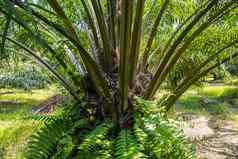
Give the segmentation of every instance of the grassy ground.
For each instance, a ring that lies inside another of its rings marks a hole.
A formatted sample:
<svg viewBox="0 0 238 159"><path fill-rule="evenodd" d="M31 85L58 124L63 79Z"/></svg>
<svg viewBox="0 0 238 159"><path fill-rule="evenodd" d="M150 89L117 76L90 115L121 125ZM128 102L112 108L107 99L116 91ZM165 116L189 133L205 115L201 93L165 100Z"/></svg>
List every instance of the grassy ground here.
<svg viewBox="0 0 238 159"><path fill-rule="evenodd" d="M24 152L24 146L26 143L28 137L38 126L40 124L26 117L32 116L31 112L32 108L38 105L38 104L54 94L57 94L58 90L54 87L50 87L49 89L38 90L34 90L27 92L22 90L14 89L0 89L0 159L21 159L22 152ZM175 111L177 113L200 115L208 117L215 117L215 119L224 120L228 121L232 123L234 127L238 128L238 88L234 86L227 85L208 85L203 87L197 88L193 88L187 91L179 100L176 104ZM167 93L165 92L159 92L162 93Z"/></svg>
<svg viewBox="0 0 238 159"><path fill-rule="evenodd" d="M187 91L179 100L176 105L176 112L182 112L189 113L197 115L211 116L216 117L221 119L230 120L238 129L238 123L237 125L238 117L238 87L234 86L224 85L209 85L199 88L194 88Z"/></svg>
<svg viewBox="0 0 238 159"><path fill-rule="evenodd" d="M27 92L22 90L14 89L0 89L0 159L20 159L28 136L31 134L38 125L38 123L26 117L33 115L31 113L33 107L37 106L40 103L57 92L56 87L48 87L50 88L39 90L34 90Z"/></svg>
<svg viewBox="0 0 238 159"><path fill-rule="evenodd" d="M176 118L183 122L182 128L187 136L192 142L196 148L197 157L200 159L217 159L234 158L238 158L238 92L238 87L229 85L219 84L212 84L199 88L195 88L191 89L184 94L179 100L176 104L174 111L176 112Z"/></svg>

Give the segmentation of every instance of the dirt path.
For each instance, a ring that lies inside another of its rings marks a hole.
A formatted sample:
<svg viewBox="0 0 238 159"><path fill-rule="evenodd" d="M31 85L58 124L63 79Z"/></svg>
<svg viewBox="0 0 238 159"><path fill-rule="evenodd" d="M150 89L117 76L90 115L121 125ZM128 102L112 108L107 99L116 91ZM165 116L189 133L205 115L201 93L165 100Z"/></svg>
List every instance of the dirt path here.
<svg viewBox="0 0 238 159"><path fill-rule="evenodd" d="M200 116L196 116L198 117L192 117L184 122L183 127L184 132L189 139L196 144L196 152L198 156L199 159L238 159L238 130L233 127L228 121L224 121L223 123L216 123L217 121L208 117Z"/></svg>

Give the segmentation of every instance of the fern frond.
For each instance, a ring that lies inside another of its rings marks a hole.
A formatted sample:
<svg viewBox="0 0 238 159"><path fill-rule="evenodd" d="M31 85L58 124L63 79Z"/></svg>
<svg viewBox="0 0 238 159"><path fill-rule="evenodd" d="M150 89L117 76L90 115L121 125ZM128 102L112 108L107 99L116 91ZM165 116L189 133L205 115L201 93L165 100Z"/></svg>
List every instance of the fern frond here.
<svg viewBox="0 0 238 159"><path fill-rule="evenodd" d="M37 132L35 133L37 134L32 135L28 143L28 147L27 151L25 155L27 159L36 159L34 158L42 159L46 158L52 154L55 148L58 138L62 137L64 132L66 129L64 120L58 119L59 120L54 120L49 123L48 123Z"/></svg>
<svg viewBox="0 0 238 159"><path fill-rule="evenodd" d="M50 122L48 122L34 134L30 137L25 155L25 159L43 159L48 158L52 156L56 153L57 149L57 145L60 140L64 137L67 136L67 133L71 132L73 127L72 128L72 123L68 120L60 117L55 119L50 119ZM81 120L85 121L84 119Z"/></svg>
<svg viewBox="0 0 238 159"><path fill-rule="evenodd" d="M113 142L109 140L104 139L102 143L101 143L99 148L94 151L90 152L91 153L82 154L82 153L77 156L78 158L76 159L111 159L114 157L112 156L113 152L112 150L113 145L112 147L113 143L112 145Z"/></svg>
<svg viewBox="0 0 238 159"><path fill-rule="evenodd" d="M27 118L30 119L31 119L42 122L47 123L51 122L56 120L63 119L63 116L61 115L34 115Z"/></svg>
<svg viewBox="0 0 238 159"><path fill-rule="evenodd" d="M94 159L112 159L113 158L111 154L112 154L111 150L102 150L98 151L98 152L97 156L94 156Z"/></svg>
<svg viewBox="0 0 238 159"><path fill-rule="evenodd" d="M99 125L94 129L87 135L86 134L82 142L79 146L78 149L81 151L79 152L85 155L91 153L96 149L97 145L99 145L103 143L103 141L102 140L106 138L106 136L110 129L112 129L114 125L113 124L111 121L105 121Z"/></svg>
<svg viewBox="0 0 238 159"><path fill-rule="evenodd" d="M188 159L192 159L194 158L194 154L184 135L181 131L177 129L175 121L170 121L164 118L163 116L159 115L152 115L146 119L145 122L146 127L144 129L146 130L144 130L148 135L147 143L144 145L150 145L146 148L150 151L154 153L154 155L158 158L173 158Z"/></svg>
<svg viewBox="0 0 238 159"><path fill-rule="evenodd" d="M139 159L148 158L141 152L140 151L139 144L137 142L135 137L133 136L131 131L129 130L122 130L117 138L115 142L115 158L118 159Z"/></svg>
<svg viewBox="0 0 238 159"><path fill-rule="evenodd" d="M133 129L134 134L137 140L141 145L145 145L148 138L148 136L144 131L144 130L136 125L135 125Z"/></svg>

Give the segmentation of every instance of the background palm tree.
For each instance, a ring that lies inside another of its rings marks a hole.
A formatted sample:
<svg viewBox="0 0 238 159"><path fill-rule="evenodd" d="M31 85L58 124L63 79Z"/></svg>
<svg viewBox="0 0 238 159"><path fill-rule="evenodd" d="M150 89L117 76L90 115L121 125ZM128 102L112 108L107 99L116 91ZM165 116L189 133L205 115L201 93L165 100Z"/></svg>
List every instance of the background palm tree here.
<svg viewBox="0 0 238 159"><path fill-rule="evenodd" d="M44 66L62 83L78 104L74 105L82 116L76 122L83 120L98 125L81 145L77 150L89 154L89 149L95 148L96 142L91 143L112 131L110 138L118 136L116 146L122 147L129 143L127 151L120 149L117 156L122 156L124 152L130 158L141 154L138 147L129 151L130 144L138 142L132 136L136 136L136 132L131 132L133 127L137 126L148 134L142 115L140 123L134 115L139 112L135 102L135 95L147 100L152 99L155 95L170 78L177 83L170 86L170 92L159 100L159 106L168 111L182 94L192 85L214 68L238 55L236 48L238 40L237 26L230 17L236 16L238 4L236 0L226 0L190 1L186 2L165 0L157 1L133 0L105 0L99 1L95 0L87 1L83 0L69 1L50 0L42 1L0 0L1 23L5 25L1 34L2 38L2 55L7 53L3 47L15 45L24 50L24 53L32 57L39 63ZM224 26L228 27L230 34L212 39L215 41L210 41L214 33ZM147 147L141 151L147 156L161 157L161 152L154 151L154 155L147 151L151 148ZM123 141L130 137L130 141ZM69 129L63 126L62 130ZM22 40L22 35L27 38ZM149 20L153 20L152 26ZM201 56L198 60L198 52ZM103 136L94 135L98 133ZM207 35L212 29L212 33ZM116 130L120 130L119 135ZM14 32L10 31L13 27ZM213 43L215 47L211 47ZM179 72L183 72L182 76Z"/></svg>

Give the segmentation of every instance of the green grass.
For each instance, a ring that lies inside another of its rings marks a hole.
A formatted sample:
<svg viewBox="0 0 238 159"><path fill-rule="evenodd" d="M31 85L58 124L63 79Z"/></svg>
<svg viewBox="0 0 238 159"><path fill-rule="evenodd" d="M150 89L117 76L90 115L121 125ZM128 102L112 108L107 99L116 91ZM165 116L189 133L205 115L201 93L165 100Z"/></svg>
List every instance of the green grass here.
<svg viewBox="0 0 238 159"><path fill-rule="evenodd" d="M236 87L234 86L217 85L216 85L212 86L205 86L199 89L198 90L198 94L204 96L215 98L223 97L225 95L229 95L228 92L238 92Z"/></svg>
<svg viewBox="0 0 238 159"><path fill-rule="evenodd" d="M27 138L33 131L37 126L37 122L35 122L28 120L24 120L20 121L10 121L0 122L2 126L0 128L0 142L1 140L0 147L0 158L21 158L23 150L27 140Z"/></svg>
<svg viewBox="0 0 238 159"><path fill-rule="evenodd" d="M48 87L50 88L39 90L25 91L17 89L0 89L0 159L21 159L22 154L28 137L34 130L34 129L38 127L39 123L26 117L32 116L32 108L36 106L43 101L54 94L58 92L57 88L54 86Z"/></svg>
<svg viewBox="0 0 238 159"><path fill-rule="evenodd" d="M38 90L26 91L15 89L0 89L0 120L16 120L21 119L32 113L31 112L32 108L38 105L38 104L54 94L56 94L57 93L57 89L53 86L46 89Z"/></svg>
<svg viewBox="0 0 238 159"><path fill-rule="evenodd" d="M207 85L200 88L193 88L189 90L182 96L180 98L176 105L176 111L190 113L207 116L208 115L226 115L233 111L230 109L234 107L238 109L238 104L236 99L238 98L238 88L234 86L218 85ZM233 103L237 103L237 105L235 104Z"/></svg>
<svg viewBox="0 0 238 159"><path fill-rule="evenodd" d="M176 107L176 111L186 112L191 113L197 113L205 115L207 114L206 110L203 106L202 108L202 98L197 96L187 96L189 95L181 97L179 101L177 102Z"/></svg>

